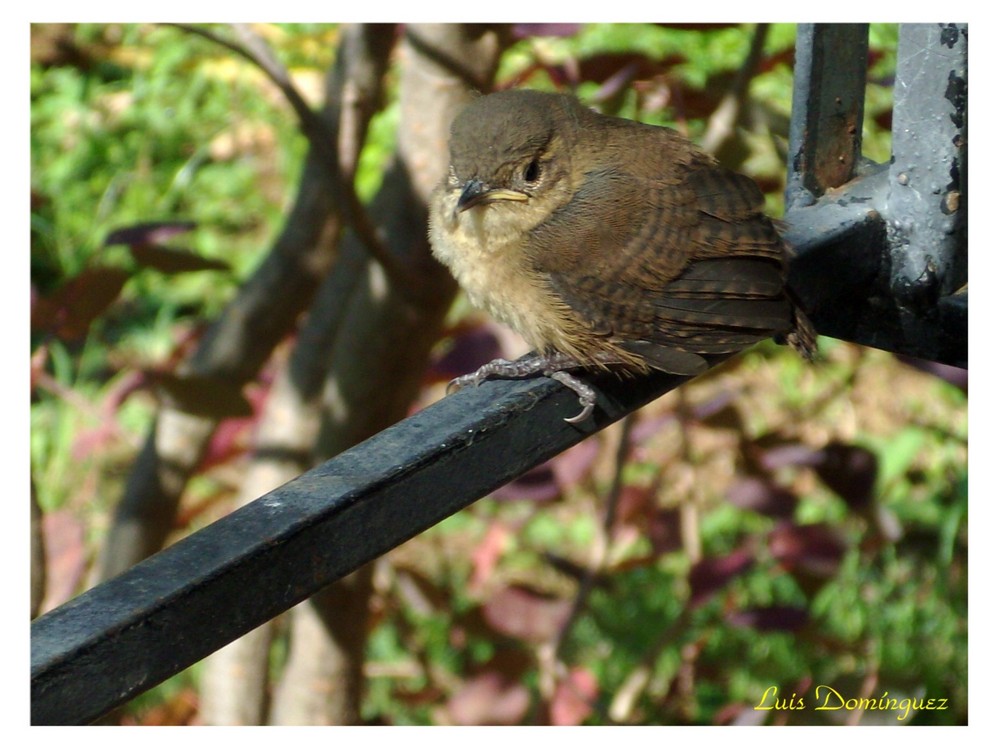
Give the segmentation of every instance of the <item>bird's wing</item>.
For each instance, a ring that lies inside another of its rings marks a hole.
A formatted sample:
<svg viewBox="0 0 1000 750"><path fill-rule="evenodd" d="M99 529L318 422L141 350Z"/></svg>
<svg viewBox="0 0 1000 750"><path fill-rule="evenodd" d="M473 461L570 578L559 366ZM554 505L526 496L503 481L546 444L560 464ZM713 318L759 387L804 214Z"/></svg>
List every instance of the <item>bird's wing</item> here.
<svg viewBox="0 0 1000 750"><path fill-rule="evenodd" d="M550 282L556 294L594 332L608 336L623 348L641 356L654 368L681 374L695 374L707 366L701 354L736 352L768 336L788 331L794 323L794 309L785 292L785 260L783 244L769 219L761 213L762 197L754 181L704 160L677 165L669 177L629 174L611 168L589 173L573 199L533 231L529 253L536 271ZM570 250L556 254L547 249L556 245Z"/></svg>

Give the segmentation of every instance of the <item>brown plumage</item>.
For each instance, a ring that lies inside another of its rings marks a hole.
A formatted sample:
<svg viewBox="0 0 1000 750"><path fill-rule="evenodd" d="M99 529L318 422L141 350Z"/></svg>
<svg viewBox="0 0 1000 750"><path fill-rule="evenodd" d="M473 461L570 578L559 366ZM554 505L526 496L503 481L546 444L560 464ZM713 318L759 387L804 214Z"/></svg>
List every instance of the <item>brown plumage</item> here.
<svg viewBox="0 0 1000 750"><path fill-rule="evenodd" d="M617 367L635 371L654 369L691 376L708 368L704 355L733 353L771 336L784 338L807 356L812 351L816 334L786 289L787 250L769 218L762 211L763 197L753 180L726 169L673 130L594 113L569 96L516 89L476 99L452 124L450 173L432 198L430 232L434 254L449 267L473 301L519 332L540 354L530 369L492 363L478 373L458 379L457 384L478 383L485 375L519 376L541 372L561 380L579 393L586 418L594 402L589 387L562 371L576 367Z"/></svg>

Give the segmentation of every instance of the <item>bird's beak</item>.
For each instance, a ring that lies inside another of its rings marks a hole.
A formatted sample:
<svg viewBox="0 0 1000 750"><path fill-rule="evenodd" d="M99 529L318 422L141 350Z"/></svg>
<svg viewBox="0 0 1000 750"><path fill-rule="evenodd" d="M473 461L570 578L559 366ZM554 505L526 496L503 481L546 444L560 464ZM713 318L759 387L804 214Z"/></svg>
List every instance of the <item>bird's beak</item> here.
<svg viewBox="0 0 1000 750"><path fill-rule="evenodd" d="M456 211L461 212L480 204L506 200L523 202L529 198L525 193L504 189L491 189L489 185L479 180L474 179L467 182L463 188L456 205Z"/></svg>

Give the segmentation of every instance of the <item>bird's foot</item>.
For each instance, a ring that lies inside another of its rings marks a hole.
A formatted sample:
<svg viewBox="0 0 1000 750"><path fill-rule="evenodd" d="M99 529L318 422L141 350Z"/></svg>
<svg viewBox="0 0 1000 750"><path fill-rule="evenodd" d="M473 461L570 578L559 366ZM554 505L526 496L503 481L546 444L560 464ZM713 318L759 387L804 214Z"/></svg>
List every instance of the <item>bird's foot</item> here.
<svg viewBox="0 0 1000 750"><path fill-rule="evenodd" d="M458 377L449 382L447 389L448 394L469 386L477 386L487 379L493 377L512 379L528 377L543 372L544 368L538 361L544 358L535 356L524 360L512 361L504 359L496 359L482 366L475 372Z"/></svg>
<svg viewBox="0 0 1000 750"><path fill-rule="evenodd" d="M575 392L583 409L579 414L564 421L575 424L585 421L592 413L596 402L596 393L594 389L564 370L582 367L579 362L563 354L555 353L546 355L537 355L515 361L496 359L482 366L475 372L455 378L449 384L446 390L448 394L469 386L477 386L488 378L495 377L512 379L529 377L540 374L551 378L561 383Z"/></svg>

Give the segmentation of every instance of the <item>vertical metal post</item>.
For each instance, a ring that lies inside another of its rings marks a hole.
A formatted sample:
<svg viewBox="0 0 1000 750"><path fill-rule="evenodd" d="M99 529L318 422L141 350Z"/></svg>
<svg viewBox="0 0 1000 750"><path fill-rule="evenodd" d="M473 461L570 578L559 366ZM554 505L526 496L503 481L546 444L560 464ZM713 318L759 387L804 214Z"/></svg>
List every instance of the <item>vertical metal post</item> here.
<svg viewBox="0 0 1000 750"><path fill-rule="evenodd" d="M967 202L967 24L902 24L900 28L892 129L893 161L890 166L887 228L890 252L892 293L900 302L918 311L935 306L941 296L951 294L967 280L966 206Z"/></svg>
<svg viewBox="0 0 1000 750"><path fill-rule="evenodd" d="M868 24L800 24L797 32L792 115L789 139L790 153L786 199L787 207L810 205L828 189L842 186L856 175L856 167L860 156L868 46Z"/></svg>

